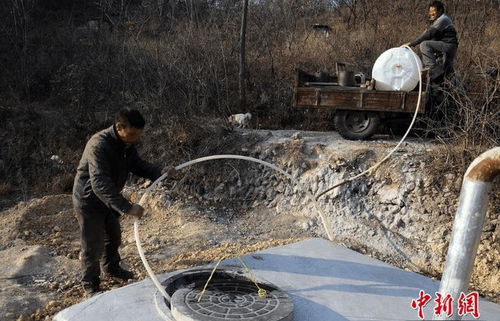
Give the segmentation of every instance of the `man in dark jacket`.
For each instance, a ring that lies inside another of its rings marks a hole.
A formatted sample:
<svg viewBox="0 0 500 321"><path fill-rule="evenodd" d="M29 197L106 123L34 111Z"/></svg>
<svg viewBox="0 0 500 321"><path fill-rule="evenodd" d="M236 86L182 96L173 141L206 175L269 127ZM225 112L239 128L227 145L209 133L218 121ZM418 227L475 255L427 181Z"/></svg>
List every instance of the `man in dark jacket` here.
<svg viewBox="0 0 500 321"><path fill-rule="evenodd" d="M431 24L429 28L416 39L412 42L403 45L415 46L420 44L420 51L421 49L423 63L425 67L429 68L431 79L435 80L444 73L449 73L453 72L453 61L457 51L458 44L457 33L454 25L452 21L445 13L445 9L444 4L440 1L432 1L429 6L429 17ZM442 54L444 60L442 66L437 66L435 54Z"/></svg>
<svg viewBox="0 0 500 321"><path fill-rule="evenodd" d="M161 176L161 169L141 159L138 154L134 144L139 138L146 122L138 110L124 109L117 113L114 125L93 135L87 143L78 167L73 188L73 202L81 233L81 255L82 275L81 279L84 290L89 294L100 292L100 259L105 274L124 280L133 279L133 273L120 267L120 256L118 250L121 243L121 231L119 221L120 216L129 215L140 219L143 215L144 210L140 205L131 203L121 195L121 191L125 184L130 172L139 176L155 180Z"/></svg>

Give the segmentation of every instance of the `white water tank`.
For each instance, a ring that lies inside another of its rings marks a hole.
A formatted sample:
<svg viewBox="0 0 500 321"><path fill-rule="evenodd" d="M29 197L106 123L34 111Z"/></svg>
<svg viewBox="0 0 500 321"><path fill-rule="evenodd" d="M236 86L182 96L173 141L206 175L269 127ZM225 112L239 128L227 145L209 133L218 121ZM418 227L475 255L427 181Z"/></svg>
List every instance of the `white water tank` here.
<svg viewBox="0 0 500 321"><path fill-rule="evenodd" d="M375 87L377 90L388 91L410 91L415 88L419 81L419 72L423 67L420 58L412 50L405 47L396 47L383 52L376 60L372 70L372 78L375 79Z"/></svg>

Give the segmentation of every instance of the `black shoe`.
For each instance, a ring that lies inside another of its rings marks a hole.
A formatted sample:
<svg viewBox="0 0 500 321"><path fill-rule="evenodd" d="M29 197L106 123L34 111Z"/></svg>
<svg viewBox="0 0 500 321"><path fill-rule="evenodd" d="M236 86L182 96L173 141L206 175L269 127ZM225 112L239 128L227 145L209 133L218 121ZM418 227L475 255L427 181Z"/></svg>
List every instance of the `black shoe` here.
<svg viewBox="0 0 500 321"><path fill-rule="evenodd" d="M101 290L99 284L92 283L88 282L82 282L82 286L87 297L91 297L101 292Z"/></svg>
<svg viewBox="0 0 500 321"><path fill-rule="evenodd" d="M105 273L106 275L107 276L120 279L126 281L132 279L134 279L135 276L133 272L126 270L120 267L118 269Z"/></svg>
<svg viewBox="0 0 500 321"><path fill-rule="evenodd" d="M429 74L431 82L435 84L439 84L443 82L444 78L444 68L441 66L437 66L430 68Z"/></svg>

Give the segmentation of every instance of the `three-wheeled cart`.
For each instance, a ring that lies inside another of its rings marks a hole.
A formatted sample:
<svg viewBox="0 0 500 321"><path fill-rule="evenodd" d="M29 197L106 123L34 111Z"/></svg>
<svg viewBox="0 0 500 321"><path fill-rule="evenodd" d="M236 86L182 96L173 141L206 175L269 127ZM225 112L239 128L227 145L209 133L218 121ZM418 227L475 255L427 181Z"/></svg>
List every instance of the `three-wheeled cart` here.
<svg viewBox="0 0 500 321"><path fill-rule="evenodd" d="M330 76L326 73L310 74L298 69L294 91L294 108L321 108L335 110L334 123L336 129L342 137L355 140L366 139L373 135L381 122L391 119L404 119L409 117L399 117L415 113L419 93L418 86L412 91L408 92L400 91L376 91L374 81L353 81L346 85L342 85L342 78L338 76ZM419 109L419 113L425 112L429 94L429 82L425 71L422 75L423 80L421 103Z"/></svg>

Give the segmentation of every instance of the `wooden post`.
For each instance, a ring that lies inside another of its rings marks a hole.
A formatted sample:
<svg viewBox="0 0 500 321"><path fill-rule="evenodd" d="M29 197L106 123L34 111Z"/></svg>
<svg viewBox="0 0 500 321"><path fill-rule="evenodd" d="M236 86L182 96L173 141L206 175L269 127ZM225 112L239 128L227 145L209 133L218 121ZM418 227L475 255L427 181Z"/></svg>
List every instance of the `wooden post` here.
<svg viewBox="0 0 500 321"><path fill-rule="evenodd" d="M245 52L246 34L247 16L248 4L248 0L244 0L244 3L242 11L242 18L240 34L240 60L239 83L239 97L240 107L243 111L246 107L246 92L245 88L246 80L246 73Z"/></svg>

